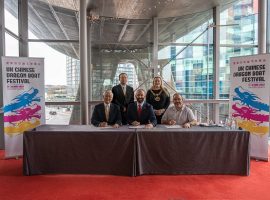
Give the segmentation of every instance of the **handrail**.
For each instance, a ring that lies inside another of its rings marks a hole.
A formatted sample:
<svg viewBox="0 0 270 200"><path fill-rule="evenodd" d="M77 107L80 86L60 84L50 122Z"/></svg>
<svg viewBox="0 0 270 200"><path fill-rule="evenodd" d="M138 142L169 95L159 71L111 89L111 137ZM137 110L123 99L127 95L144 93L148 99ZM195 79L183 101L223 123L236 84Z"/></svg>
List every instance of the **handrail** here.
<svg viewBox="0 0 270 200"><path fill-rule="evenodd" d="M211 103L215 104L224 103L224 104L229 103L229 99L210 99L206 100L194 99L185 99L184 102L187 103L191 104L192 103ZM52 101L48 102L45 102L45 105L80 105L80 101L64 101L66 102L60 101L62 102L56 101ZM96 101L89 101L88 104L91 105L95 105L99 103L101 103L104 101L98 100ZM171 102L172 104L172 101Z"/></svg>

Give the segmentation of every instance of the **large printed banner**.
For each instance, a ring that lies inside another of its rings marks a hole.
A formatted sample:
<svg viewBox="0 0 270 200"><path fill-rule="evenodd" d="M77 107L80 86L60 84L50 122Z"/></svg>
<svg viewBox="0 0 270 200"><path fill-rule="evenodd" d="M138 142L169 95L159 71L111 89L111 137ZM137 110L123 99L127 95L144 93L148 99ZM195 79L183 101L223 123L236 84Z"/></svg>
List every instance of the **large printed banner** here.
<svg viewBox="0 0 270 200"><path fill-rule="evenodd" d="M45 111L44 88L44 58L12 57L2 57L3 100L4 105L3 109L4 113L4 124L5 146L5 158L20 156L23 154L23 132L27 130L32 129L40 125L45 123Z"/></svg>
<svg viewBox="0 0 270 200"><path fill-rule="evenodd" d="M231 73L230 80L231 85L230 88L230 116L236 119L238 126L245 130L249 131L251 133L250 144L250 153L251 157L262 160L268 160L268 146L269 124L269 106L270 84L270 54L262 54L260 55L256 55L230 58Z"/></svg>

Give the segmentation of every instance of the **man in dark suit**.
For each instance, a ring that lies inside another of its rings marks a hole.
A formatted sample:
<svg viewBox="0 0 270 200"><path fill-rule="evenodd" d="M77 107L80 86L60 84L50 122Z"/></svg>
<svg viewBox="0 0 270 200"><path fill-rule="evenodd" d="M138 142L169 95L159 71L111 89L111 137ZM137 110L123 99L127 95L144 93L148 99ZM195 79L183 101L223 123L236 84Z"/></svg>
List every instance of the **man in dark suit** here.
<svg viewBox="0 0 270 200"><path fill-rule="evenodd" d="M149 104L145 102L145 92L143 89L139 89L136 91L136 95L135 95L137 102L136 102L129 104L127 112L127 116L128 122L130 125L136 126L141 125L145 125L145 128L154 128L152 127L156 126L157 122L152 105Z"/></svg>
<svg viewBox="0 0 270 200"><path fill-rule="evenodd" d="M127 82L128 78L126 73L121 73L119 76L119 78L120 84L113 87L112 89L113 95L114 93L112 102L119 106L120 108L122 120L122 124L127 124L127 108L129 104L134 102L134 93L133 88L127 85Z"/></svg>
<svg viewBox="0 0 270 200"><path fill-rule="evenodd" d="M122 124L121 121L121 115L119 106L116 105L112 103L111 102L113 98L113 94L111 90L106 90L103 95L103 99L104 103L101 103L95 106L94 110L92 115L91 122L94 126L102 127L111 126L115 128L117 128Z"/></svg>

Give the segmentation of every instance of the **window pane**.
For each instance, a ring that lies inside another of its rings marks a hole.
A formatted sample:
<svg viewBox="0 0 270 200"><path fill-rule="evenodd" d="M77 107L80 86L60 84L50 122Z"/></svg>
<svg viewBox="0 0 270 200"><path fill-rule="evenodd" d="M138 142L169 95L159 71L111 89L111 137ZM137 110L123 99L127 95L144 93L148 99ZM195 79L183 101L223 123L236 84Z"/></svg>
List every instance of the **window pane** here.
<svg viewBox="0 0 270 200"><path fill-rule="evenodd" d="M241 0L231 6L220 13L221 25L227 25L225 26L221 26L220 31L221 35L220 36L220 44L257 44L258 42L258 1L248 0Z"/></svg>
<svg viewBox="0 0 270 200"><path fill-rule="evenodd" d="M115 85L119 84L119 74L124 73L126 73L128 77L128 81L127 84L134 88L137 88L139 86L137 72L134 65L131 63L120 63L117 68L115 76L113 80L113 85Z"/></svg>
<svg viewBox="0 0 270 200"><path fill-rule="evenodd" d="M207 11L179 17L172 18L160 19L158 21L158 26L159 34L158 32L159 41L160 43L169 42L177 42L179 43L184 42L189 43L193 41L194 39L198 37L198 39L196 39L195 43L208 43L206 42L212 43L212 28L207 31L206 30L208 26L212 23L212 9Z"/></svg>
<svg viewBox="0 0 270 200"><path fill-rule="evenodd" d="M257 54L257 48L244 48L236 47L232 48L226 47L221 47L220 50L220 72L219 76L220 86L220 98L223 99L227 99L229 98L229 94L230 76L230 69L229 62L231 57L235 57L240 56Z"/></svg>
<svg viewBox="0 0 270 200"><path fill-rule="evenodd" d="M150 48L126 50L100 50L96 48L92 48L92 67L91 82L90 86L92 90L92 100L102 100L102 95L104 90L113 88L114 84L118 84L118 81L116 81L116 76L120 71L124 71L129 74L129 79L134 81L128 83L134 86L142 84L147 82L152 73L152 69L150 68L150 64L152 49ZM146 88L150 88L148 83ZM122 63L126 63L123 67ZM134 74L137 78L133 77Z"/></svg>
<svg viewBox="0 0 270 200"><path fill-rule="evenodd" d="M176 91L180 93L187 99L212 99L213 97L213 58L213 49L212 44L208 46L191 46L187 48L183 47L175 46L171 46L160 49L159 54L159 64L162 69L162 75L166 82L173 87ZM181 53L177 55L180 51Z"/></svg>
<svg viewBox="0 0 270 200"><path fill-rule="evenodd" d="M13 37L6 33L5 34L5 55L8 56L19 56L19 41Z"/></svg>
<svg viewBox="0 0 270 200"><path fill-rule="evenodd" d="M5 5L4 3L5 9L5 27L11 31L15 34L18 35L18 0L5 0Z"/></svg>
<svg viewBox="0 0 270 200"><path fill-rule="evenodd" d="M31 42L29 45L29 57L39 57L44 58L45 68L45 77L46 101L79 101L78 89L79 85L80 77L80 63L78 59L68 56L70 54L75 54L72 47L78 49L78 44L62 43L48 43L48 45L44 43ZM65 54L61 52L67 53Z"/></svg>
<svg viewBox="0 0 270 200"><path fill-rule="evenodd" d="M74 124L80 124L80 106L66 105L48 105L45 107L46 117L46 124L59 124L63 125Z"/></svg>

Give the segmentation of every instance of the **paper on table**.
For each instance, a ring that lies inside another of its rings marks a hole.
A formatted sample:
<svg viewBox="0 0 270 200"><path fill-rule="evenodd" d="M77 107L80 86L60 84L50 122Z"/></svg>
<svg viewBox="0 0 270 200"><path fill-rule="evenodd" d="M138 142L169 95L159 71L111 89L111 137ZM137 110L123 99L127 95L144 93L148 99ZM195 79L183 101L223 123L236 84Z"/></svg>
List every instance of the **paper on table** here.
<svg viewBox="0 0 270 200"><path fill-rule="evenodd" d="M141 129L145 128L145 125L140 125L138 126L130 126L127 128L134 129Z"/></svg>
<svg viewBox="0 0 270 200"><path fill-rule="evenodd" d="M168 128L182 128L182 126L178 125L168 125L164 127Z"/></svg>
<svg viewBox="0 0 270 200"><path fill-rule="evenodd" d="M114 127L112 126L107 126L105 127L99 127L97 128L104 129L114 129Z"/></svg>

